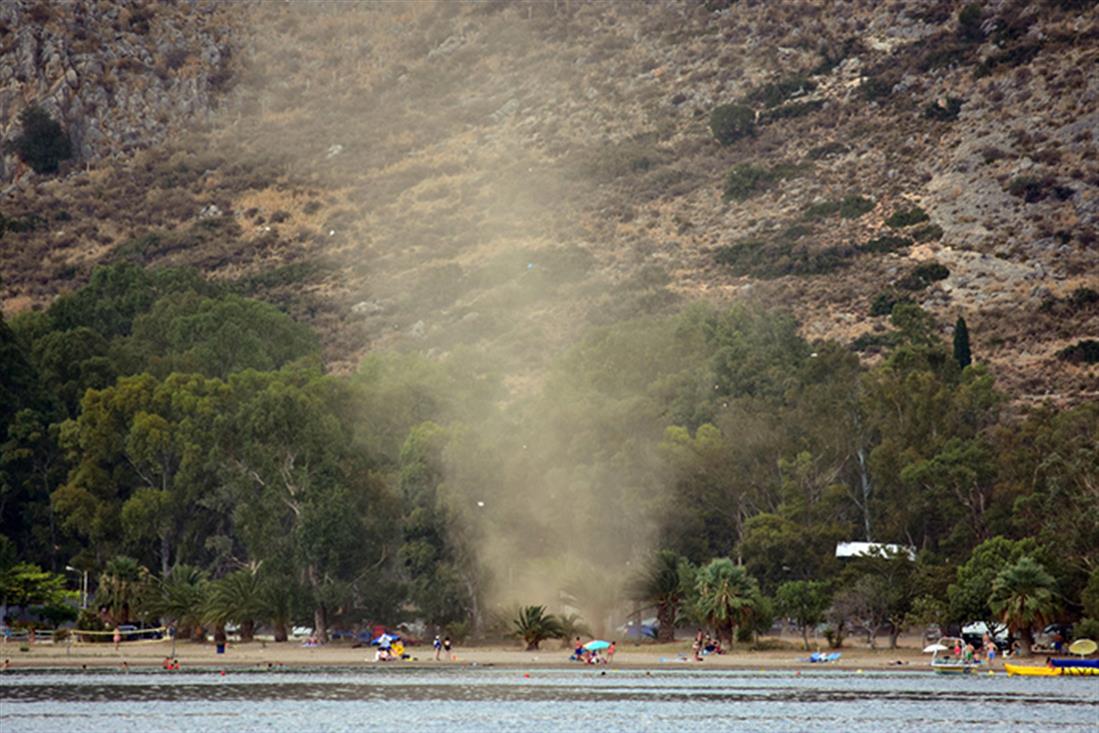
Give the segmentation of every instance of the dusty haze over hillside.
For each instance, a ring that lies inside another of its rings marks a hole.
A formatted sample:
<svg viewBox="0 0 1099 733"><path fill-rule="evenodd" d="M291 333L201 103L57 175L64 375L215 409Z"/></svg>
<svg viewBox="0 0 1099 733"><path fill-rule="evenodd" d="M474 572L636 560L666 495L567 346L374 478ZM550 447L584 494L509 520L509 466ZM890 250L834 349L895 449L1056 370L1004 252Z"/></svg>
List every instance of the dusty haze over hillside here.
<svg viewBox="0 0 1099 733"><path fill-rule="evenodd" d="M26 103L39 102L77 136L77 157L56 177L38 176L6 157L0 210L6 221L0 265L5 314L39 307L82 281L96 263L129 260L148 265L190 264L272 302L321 329L331 370L351 371L371 348L407 349L501 375L515 395L546 384L545 366L587 326L671 311L699 298L723 303L741 297L792 309L808 339L838 339L873 361L892 333L881 299L913 299L934 314L945 335L959 314L967 318L977 361L990 362L1013 399L1079 401L1096 397L1096 365L1058 358L1065 348L1099 336L1099 303L1077 294L1099 287L1099 163L1095 138L1099 112L1099 12L1091 2L990 2L970 27L959 24L960 2L910 2L486 2L169 4L156 2L42 4L16 0L3 10L1 95L5 139L18 133L14 117ZM652 476L611 476L597 463L560 495L544 490L570 423L558 415L500 416L495 404L472 418L510 450L529 450L528 475L493 479L497 490L526 484L547 559L560 547L561 578L591 573L601 559L619 565L651 532L641 513L613 526L633 526L634 536L575 535L552 522L614 504L619 482L635 491ZM501 569L534 528L493 512L492 484L481 507L464 496L470 531L510 527L485 554ZM750 110L742 132L722 146L711 129L711 112L728 103ZM553 572L548 561L530 575Z"/></svg>

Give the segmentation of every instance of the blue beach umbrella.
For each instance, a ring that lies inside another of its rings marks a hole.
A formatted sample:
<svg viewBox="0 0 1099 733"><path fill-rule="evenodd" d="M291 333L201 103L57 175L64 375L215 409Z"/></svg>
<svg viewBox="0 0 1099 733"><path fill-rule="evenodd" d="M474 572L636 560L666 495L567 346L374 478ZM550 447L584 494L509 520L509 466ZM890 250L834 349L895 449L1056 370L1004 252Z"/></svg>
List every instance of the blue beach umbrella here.
<svg viewBox="0 0 1099 733"><path fill-rule="evenodd" d="M393 641L399 640L399 636L383 633L371 641L371 644L379 646L383 648L388 648Z"/></svg>
<svg viewBox="0 0 1099 733"><path fill-rule="evenodd" d="M593 640L583 645L583 648L590 651L596 651L606 649L610 647L610 643L602 640Z"/></svg>

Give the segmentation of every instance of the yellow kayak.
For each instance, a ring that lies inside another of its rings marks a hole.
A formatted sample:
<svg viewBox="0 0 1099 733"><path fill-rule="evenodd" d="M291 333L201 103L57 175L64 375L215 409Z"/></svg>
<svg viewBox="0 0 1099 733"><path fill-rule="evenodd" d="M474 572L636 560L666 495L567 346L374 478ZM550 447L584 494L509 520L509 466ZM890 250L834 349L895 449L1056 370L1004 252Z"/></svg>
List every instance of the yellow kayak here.
<svg viewBox="0 0 1099 733"><path fill-rule="evenodd" d="M1028 676L1099 676L1099 668L1085 667L1059 667L1033 666L1005 663L1005 669L1009 675Z"/></svg>

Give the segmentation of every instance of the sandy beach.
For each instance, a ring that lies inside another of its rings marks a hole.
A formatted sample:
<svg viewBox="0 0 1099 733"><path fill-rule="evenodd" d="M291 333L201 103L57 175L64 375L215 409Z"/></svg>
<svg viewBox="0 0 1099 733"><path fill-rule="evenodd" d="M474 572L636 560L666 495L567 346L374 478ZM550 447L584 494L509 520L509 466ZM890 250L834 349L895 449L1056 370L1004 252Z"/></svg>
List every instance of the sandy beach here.
<svg viewBox="0 0 1099 733"><path fill-rule="evenodd" d="M414 646L407 649L414 659L396 662L375 663L373 647L353 647L349 642L336 642L312 648L297 642L276 643L270 642L230 643L224 654L217 654L215 644L188 642L176 643L175 654L182 668L203 667L231 669L265 669L270 665L290 667L323 666L381 666L392 667L457 665L526 668L581 667L578 663L569 661L570 650L562 648L559 642L546 642L540 651L528 652L517 645L458 646L453 651L453 660L434 661L431 646ZM790 670L827 669L898 671L926 670L929 657L913 644L891 649L843 648L841 660L830 664L811 664L803 660L809 653L796 649L757 651L738 650L730 653L705 656L701 662L690 660L690 642L683 641L673 644L620 645L608 668ZM164 658L172 653L171 641L141 641L122 644L117 653L111 644L37 644L22 652L17 644L9 643L0 648L0 659L10 660L10 669L105 667L160 668Z"/></svg>

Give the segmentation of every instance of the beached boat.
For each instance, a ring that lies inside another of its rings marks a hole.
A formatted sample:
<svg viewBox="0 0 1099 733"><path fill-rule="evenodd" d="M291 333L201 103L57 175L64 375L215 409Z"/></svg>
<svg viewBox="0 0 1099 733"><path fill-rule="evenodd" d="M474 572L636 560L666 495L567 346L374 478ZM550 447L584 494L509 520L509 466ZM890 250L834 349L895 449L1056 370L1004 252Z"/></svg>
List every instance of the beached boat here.
<svg viewBox="0 0 1099 733"><path fill-rule="evenodd" d="M1010 663L1005 663L1005 669L1009 675L1018 676L1099 676L1099 668L1087 666L1059 667L1025 665Z"/></svg>
<svg viewBox="0 0 1099 733"><path fill-rule="evenodd" d="M952 637L943 637L936 643L925 648L924 652L933 654L930 664L933 671L939 674L957 675L962 674L971 674L984 668L979 661L954 653L955 649L964 649L965 645L963 640Z"/></svg>

